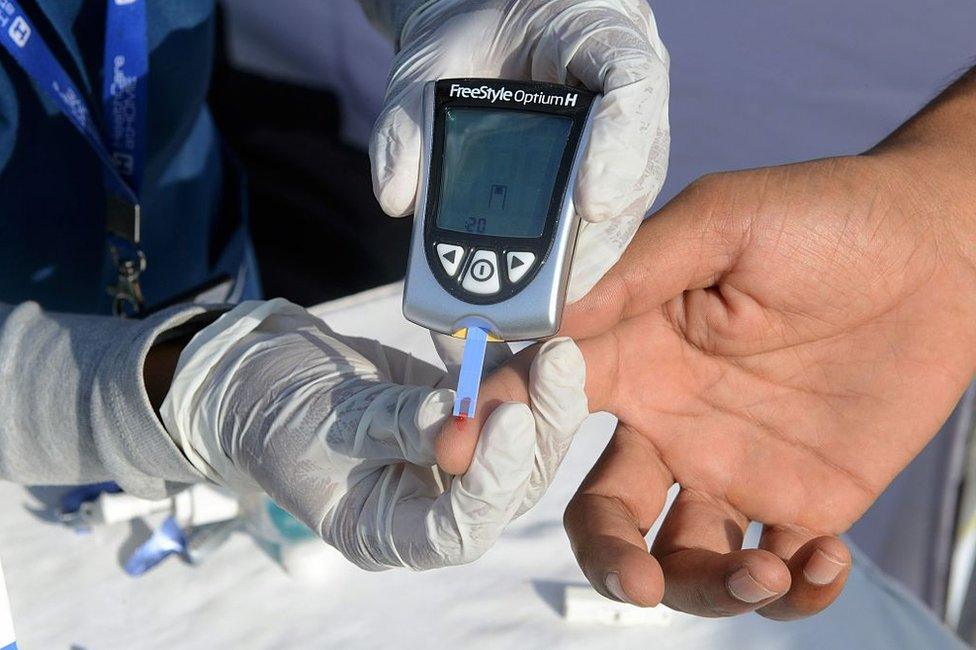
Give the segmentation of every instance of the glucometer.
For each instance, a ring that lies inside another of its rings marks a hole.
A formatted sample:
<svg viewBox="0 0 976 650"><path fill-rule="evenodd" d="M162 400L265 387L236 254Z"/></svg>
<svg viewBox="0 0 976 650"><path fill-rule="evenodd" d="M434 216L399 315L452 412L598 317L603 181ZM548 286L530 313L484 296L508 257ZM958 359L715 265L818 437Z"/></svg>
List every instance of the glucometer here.
<svg viewBox="0 0 976 650"><path fill-rule="evenodd" d="M432 330L466 339L454 415L473 417L486 345L489 340L516 341L548 337L558 332L579 224L572 198L578 168L589 137L591 118L600 96L585 90L557 84L491 79L445 79L427 83L424 98L424 140L412 239L402 309L407 319Z"/></svg>

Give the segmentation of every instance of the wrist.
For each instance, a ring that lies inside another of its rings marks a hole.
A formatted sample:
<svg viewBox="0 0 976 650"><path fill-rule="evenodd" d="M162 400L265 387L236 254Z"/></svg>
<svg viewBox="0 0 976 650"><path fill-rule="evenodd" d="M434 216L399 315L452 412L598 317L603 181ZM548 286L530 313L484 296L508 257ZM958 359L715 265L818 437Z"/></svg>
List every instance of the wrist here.
<svg viewBox="0 0 976 650"><path fill-rule="evenodd" d="M158 418L160 408L168 392L183 349L199 331L216 320L224 312L218 311L200 315L178 327L164 333L154 342L147 355L143 367L143 377L146 393Z"/></svg>
<svg viewBox="0 0 976 650"><path fill-rule="evenodd" d="M941 147L936 143L911 138L903 142L892 142L858 157L871 171L885 191L889 192L903 213L911 217L931 236L936 238L943 260L971 290L970 294L976 302L976 187L976 138L963 156L957 147Z"/></svg>
<svg viewBox="0 0 976 650"><path fill-rule="evenodd" d="M976 106L976 67L965 74L932 102L864 156L875 160L887 167L903 189L903 194L920 213L936 213L948 247L968 269L970 279L976 279L976 188Z"/></svg>

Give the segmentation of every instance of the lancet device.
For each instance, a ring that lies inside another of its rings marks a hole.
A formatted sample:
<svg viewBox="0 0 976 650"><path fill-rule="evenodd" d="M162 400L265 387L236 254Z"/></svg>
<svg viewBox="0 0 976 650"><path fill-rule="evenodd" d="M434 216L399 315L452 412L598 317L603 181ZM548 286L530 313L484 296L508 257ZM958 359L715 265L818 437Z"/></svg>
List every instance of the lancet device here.
<svg viewBox="0 0 976 650"><path fill-rule="evenodd" d="M592 115L600 96L582 89L556 84L507 80L467 78L430 81L425 88L422 160L403 305L404 316L426 328L466 339L455 416L473 416L487 340L516 341L548 337L558 332L579 224L572 198L577 172L589 135Z"/></svg>

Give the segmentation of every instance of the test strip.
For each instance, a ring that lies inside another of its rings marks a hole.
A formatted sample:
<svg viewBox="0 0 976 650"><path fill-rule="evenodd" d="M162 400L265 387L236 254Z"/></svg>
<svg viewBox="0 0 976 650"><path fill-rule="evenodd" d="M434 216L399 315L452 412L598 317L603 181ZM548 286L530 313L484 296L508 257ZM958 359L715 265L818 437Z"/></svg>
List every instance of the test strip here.
<svg viewBox="0 0 976 650"><path fill-rule="evenodd" d="M473 418L475 413L481 380L488 337L488 330L478 327L467 327L466 340L461 363L453 415L460 418Z"/></svg>

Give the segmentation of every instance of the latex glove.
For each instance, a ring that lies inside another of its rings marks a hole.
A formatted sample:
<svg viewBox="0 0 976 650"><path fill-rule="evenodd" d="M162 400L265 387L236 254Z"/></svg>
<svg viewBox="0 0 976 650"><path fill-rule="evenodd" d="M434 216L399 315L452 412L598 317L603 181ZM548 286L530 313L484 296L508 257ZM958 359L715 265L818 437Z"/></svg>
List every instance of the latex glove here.
<svg viewBox="0 0 976 650"><path fill-rule="evenodd" d="M407 21L400 39L401 48L393 63L385 107L374 128L370 146L374 190L383 209L392 216L406 216L414 211L422 142L422 97L425 82L441 78L476 77L519 79L578 84L604 94L604 101L595 116L590 143L580 170L575 191L576 208L583 220L567 295L569 302L584 296L621 255L660 190L666 174L670 138L667 106L669 56L659 37L652 13L645 0L438 0L425 4Z"/></svg>
<svg viewBox="0 0 976 650"><path fill-rule="evenodd" d="M455 479L435 469L434 438L452 410L454 391L434 388L446 377L444 371L373 341L338 336L299 306L280 300L243 303L195 336L182 353L170 390L160 410L165 426L194 466L208 478L241 493L261 489L360 567L373 570L403 566L426 569L469 562L484 554L511 520L532 506L543 494L587 411L583 386L584 369L580 351L567 339L548 342L533 369L531 404L503 403L485 425L470 471Z"/></svg>

